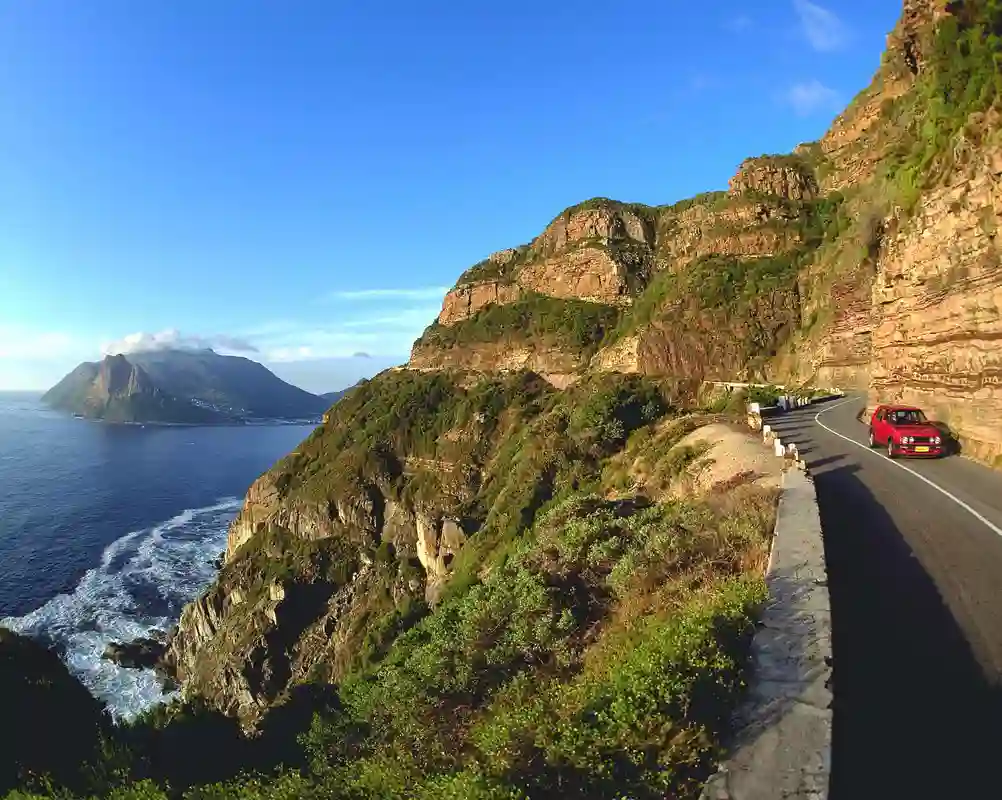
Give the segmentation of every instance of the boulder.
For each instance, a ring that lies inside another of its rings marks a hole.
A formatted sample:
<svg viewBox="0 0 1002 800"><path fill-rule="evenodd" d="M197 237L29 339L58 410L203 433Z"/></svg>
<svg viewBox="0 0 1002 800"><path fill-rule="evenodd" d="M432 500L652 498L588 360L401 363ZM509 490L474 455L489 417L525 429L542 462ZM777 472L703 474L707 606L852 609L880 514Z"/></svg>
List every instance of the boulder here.
<svg viewBox="0 0 1002 800"><path fill-rule="evenodd" d="M127 643L110 642L101 657L113 662L124 668L135 669L147 669L154 668L159 662L165 651L165 644L153 638L147 638L143 637Z"/></svg>

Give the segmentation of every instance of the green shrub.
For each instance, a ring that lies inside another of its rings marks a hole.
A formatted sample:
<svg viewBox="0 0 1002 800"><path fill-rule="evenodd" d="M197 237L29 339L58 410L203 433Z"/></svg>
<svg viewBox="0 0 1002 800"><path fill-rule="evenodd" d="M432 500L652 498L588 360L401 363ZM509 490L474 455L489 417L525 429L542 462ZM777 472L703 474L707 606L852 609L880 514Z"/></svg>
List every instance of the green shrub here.
<svg viewBox="0 0 1002 800"><path fill-rule="evenodd" d="M994 103L1002 91L1002 4L997 0L973 0L954 5L950 12L937 26L930 49L918 74L915 95L902 114L908 126L907 136L886 163L886 175L897 189L899 202L907 209L913 208L923 190L932 184L952 164L954 139L974 113L984 111Z"/></svg>
<svg viewBox="0 0 1002 800"><path fill-rule="evenodd" d="M763 407L767 407L776 405L780 396L785 393L774 385L770 385L765 387L759 386L748 387L747 392L747 400L750 402L757 402Z"/></svg>
<svg viewBox="0 0 1002 800"><path fill-rule="evenodd" d="M697 791L718 751L718 738L742 688L746 648L752 632L752 613L764 597L760 582L723 584L713 599L692 600L670 619L652 618L647 622L642 639L617 651L600 672L584 674L568 683L532 680L527 676L514 682L496 699L484 721L474 728L471 737L486 771L528 790L530 796L584 796L598 798L686 796Z"/></svg>
<svg viewBox="0 0 1002 800"><path fill-rule="evenodd" d="M563 346L588 354L595 350L608 330L615 326L619 311L610 305L573 299L562 299L534 293L511 303L490 305L481 309L473 316L449 326L434 324L425 331L416 346L447 348L481 342L492 342L507 338L514 340L547 343Z"/></svg>
<svg viewBox="0 0 1002 800"><path fill-rule="evenodd" d="M752 353L773 353L783 332L773 319L769 300L774 296L788 295L790 305L798 304L797 281L802 269L824 242L834 240L854 224L841 193L835 192L824 197L803 203L787 202L794 219L789 225L799 235L799 243L788 250L769 256L750 258L713 254L698 258L679 271L662 271L654 274L644 290L614 328L608 329L603 344L611 344L644 328L662 317L670 317L673 328L685 330L709 313L720 315L722 323L731 320L748 321L742 327L744 363L752 361Z"/></svg>

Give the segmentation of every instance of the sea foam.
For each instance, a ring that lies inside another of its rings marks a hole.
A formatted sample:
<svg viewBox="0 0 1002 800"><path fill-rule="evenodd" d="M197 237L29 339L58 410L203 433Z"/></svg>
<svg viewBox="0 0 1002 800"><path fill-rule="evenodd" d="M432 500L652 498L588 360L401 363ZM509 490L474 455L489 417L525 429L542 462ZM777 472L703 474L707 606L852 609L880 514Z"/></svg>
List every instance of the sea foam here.
<svg viewBox="0 0 1002 800"><path fill-rule="evenodd" d="M25 616L0 619L0 625L56 647L70 670L98 699L103 700L114 717L127 719L157 703L169 700L152 670L124 669L101 657L108 643L115 641L124 642L169 629L176 621L184 604L195 598L212 580L216 572L213 560L225 547L227 527L241 504L237 498L226 498L211 506L187 510L155 526L127 533L104 549L99 565L87 571L71 593L59 595Z"/></svg>

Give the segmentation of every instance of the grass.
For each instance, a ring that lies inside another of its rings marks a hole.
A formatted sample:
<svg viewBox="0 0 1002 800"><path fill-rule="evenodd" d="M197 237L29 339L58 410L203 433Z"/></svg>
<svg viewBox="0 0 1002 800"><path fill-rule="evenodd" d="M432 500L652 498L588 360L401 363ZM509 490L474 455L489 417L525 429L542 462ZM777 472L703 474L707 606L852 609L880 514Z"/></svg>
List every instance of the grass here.
<svg viewBox="0 0 1002 800"><path fill-rule="evenodd" d="M667 206L667 209L676 213L681 213L695 206L705 206L714 209L727 205L730 201L730 197L727 191L720 190L701 193L689 198L684 199Z"/></svg>
<svg viewBox="0 0 1002 800"><path fill-rule="evenodd" d="M566 796L617 797L624 790L638 797L687 796L695 792L719 745L719 736L742 685L744 659L756 606L763 599L761 578L752 577L763 561L774 498L752 492L728 505L670 503L652 506L612 502L577 494L554 506L483 582L445 605L401 637L376 671L340 687L353 724L370 732L358 759L345 760L344 721L317 721L307 739L318 772L364 796L404 797L406 786L449 781L540 797L561 790Z"/></svg>
<svg viewBox="0 0 1002 800"><path fill-rule="evenodd" d="M624 449L606 462L602 475L602 485L608 491L641 490L647 495L655 498L664 496L672 490L678 478L703 456L708 448L704 443L683 446L678 443L690 433L718 418L712 414L690 414L640 428L630 437Z"/></svg>

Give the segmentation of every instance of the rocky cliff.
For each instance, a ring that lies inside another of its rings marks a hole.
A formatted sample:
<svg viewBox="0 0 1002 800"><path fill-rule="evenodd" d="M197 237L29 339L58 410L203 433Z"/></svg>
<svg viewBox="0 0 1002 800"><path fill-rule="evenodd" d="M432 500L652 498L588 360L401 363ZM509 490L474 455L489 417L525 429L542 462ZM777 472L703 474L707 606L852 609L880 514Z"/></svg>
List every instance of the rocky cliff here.
<svg viewBox="0 0 1002 800"><path fill-rule="evenodd" d="M714 192L669 206L649 207L598 198L563 211L531 244L494 255L467 271L445 298L439 318L414 345L409 366L418 369L461 369L487 372L531 369L565 387L591 366L622 371L690 378L696 376L725 377L749 373L748 351L763 344L770 352L798 321L797 266L816 246L839 202L820 198L810 163L797 155L749 159L741 165L727 192Z"/></svg>
<svg viewBox="0 0 1002 800"><path fill-rule="evenodd" d="M842 238L804 273L815 285L814 297L805 307L808 323L790 341L775 366L783 373L869 389L870 402L917 402L956 433L965 454L996 465L1002 461L1002 403L998 390L998 320L1001 313L997 242L999 169L997 39L1002 16L993 3L908 0L874 81L835 122L821 144L825 174L822 190L844 189L855 220Z"/></svg>
<svg viewBox="0 0 1002 800"><path fill-rule="evenodd" d="M963 132L969 148L962 161L949 170L931 191L924 193L912 214L894 220L879 262L873 289L873 328L870 396L873 403L891 401L918 404L959 434L964 453L1002 467L1002 256L996 236L1002 213L1002 142L998 135L1000 118L994 113L970 119Z"/></svg>
<svg viewBox="0 0 1002 800"><path fill-rule="evenodd" d="M624 446L630 433L692 397L700 381L751 379L833 383L869 389L872 399L917 402L956 430L966 453L990 461L1002 454L1002 271L996 241L1002 156L995 99L1002 86L994 66L1002 15L993 4L908 0L873 83L836 119L826 136L787 155L754 157L741 163L727 188L669 205L646 206L595 198L561 212L532 242L493 254L463 273L434 321L414 345L408 367L386 372L338 401L312 436L253 485L230 531L225 565L214 587L186 609L169 647L168 663L190 692L252 722L304 680L341 680L385 652L389 642L429 608L486 579L544 506L567 492L600 488L605 461Z"/></svg>
<svg viewBox="0 0 1002 800"><path fill-rule="evenodd" d="M476 579L482 556L517 531L561 484L573 485L600 468L594 459L602 434L588 426L607 417L617 443L647 415L659 414L663 396L629 378L587 379L563 395L530 371L503 378L435 371L390 371L353 390L332 408L325 421L301 446L254 483L230 529L224 565L214 586L185 609L169 644L165 665L190 692L210 699L214 706L252 722L298 683L339 678L377 652L410 616L437 602L448 587ZM606 398L590 417L572 416L575 404L594 397ZM475 530L475 547L465 544Z"/></svg>
<svg viewBox="0 0 1002 800"><path fill-rule="evenodd" d="M994 63L999 13L991 2L907 0L874 79L835 120L821 141L800 145L793 154L746 159L723 192L714 192L672 205L652 207L596 199L565 210L530 244L494 255L465 273L446 300L438 320L415 346L411 364L417 368L503 370L529 365L565 386L587 368L689 378L811 381L869 390L873 401L894 400L921 403L955 430L967 454L991 462L1002 456L1001 404L997 395L994 352L999 280L994 267L998 152L995 99L999 81ZM487 334L481 324L501 307L522 304L529 295L549 298L551 316L574 317L585 303L605 308L606 315L588 315L589 336L570 341L551 332L541 339L517 313Z"/></svg>

